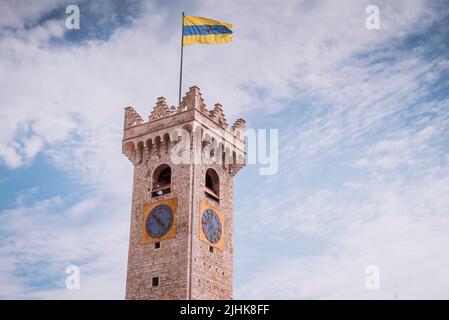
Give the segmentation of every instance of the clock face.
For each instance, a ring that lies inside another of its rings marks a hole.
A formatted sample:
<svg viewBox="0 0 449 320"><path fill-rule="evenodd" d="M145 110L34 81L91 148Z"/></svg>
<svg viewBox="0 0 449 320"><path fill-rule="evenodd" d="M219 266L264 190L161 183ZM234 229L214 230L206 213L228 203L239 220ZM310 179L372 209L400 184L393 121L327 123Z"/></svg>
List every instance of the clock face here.
<svg viewBox="0 0 449 320"><path fill-rule="evenodd" d="M221 237L222 232L222 228L220 220L217 214L211 209L207 209L203 212L202 219L202 225L203 231L206 237L210 242L214 244L218 243Z"/></svg>
<svg viewBox="0 0 449 320"><path fill-rule="evenodd" d="M166 205L159 205L153 208L147 217L146 224L146 230L148 234L154 238L159 238L166 234L172 226L173 222L173 218L174 218L172 209Z"/></svg>

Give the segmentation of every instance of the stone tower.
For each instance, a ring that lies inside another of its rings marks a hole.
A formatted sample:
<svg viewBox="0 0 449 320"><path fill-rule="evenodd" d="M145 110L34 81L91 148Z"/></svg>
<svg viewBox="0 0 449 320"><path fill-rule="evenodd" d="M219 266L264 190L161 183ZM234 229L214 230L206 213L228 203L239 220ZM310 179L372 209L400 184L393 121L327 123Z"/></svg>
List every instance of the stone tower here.
<svg viewBox="0 0 449 320"><path fill-rule="evenodd" d="M244 139L245 121L239 118L229 129L221 105L217 103L211 111L207 109L198 87L194 86L189 89L177 108L168 106L164 97L159 97L147 123L131 106L125 109L123 152L134 166L131 219L126 294L126 299L233 299L233 177L244 165L245 154Z"/></svg>

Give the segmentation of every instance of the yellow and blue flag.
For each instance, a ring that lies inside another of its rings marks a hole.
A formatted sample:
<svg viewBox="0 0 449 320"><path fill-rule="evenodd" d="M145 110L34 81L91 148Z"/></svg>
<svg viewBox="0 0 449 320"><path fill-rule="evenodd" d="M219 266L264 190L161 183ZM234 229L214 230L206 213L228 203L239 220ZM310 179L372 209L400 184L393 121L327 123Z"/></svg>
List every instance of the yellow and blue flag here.
<svg viewBox="0 0 449 320"><path fill-rule="evenodd" d="M232 24L228 24L207 18L192 16L184 16L183 23L183 45L204 44L216 44L227 43L232 41Z"/></svg>

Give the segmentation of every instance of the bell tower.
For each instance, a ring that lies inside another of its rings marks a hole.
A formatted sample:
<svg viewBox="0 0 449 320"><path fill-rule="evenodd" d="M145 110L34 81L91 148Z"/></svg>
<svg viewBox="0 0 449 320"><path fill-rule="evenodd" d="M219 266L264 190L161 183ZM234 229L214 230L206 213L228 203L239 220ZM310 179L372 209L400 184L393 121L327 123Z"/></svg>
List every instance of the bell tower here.
<svg viewBox="0 0 449 320"><path fill-rule="evenodd" d="M147 123L132 107L126 107L123 140L123 152L134 166L129 251L126 290L126 299L233 299L233 177L245 164L244 119L239 119L229 128L221 105L217 103L211 111L207 109L198 87L192 86L177 107L169 107L163 97L159 97Z"/></svg>

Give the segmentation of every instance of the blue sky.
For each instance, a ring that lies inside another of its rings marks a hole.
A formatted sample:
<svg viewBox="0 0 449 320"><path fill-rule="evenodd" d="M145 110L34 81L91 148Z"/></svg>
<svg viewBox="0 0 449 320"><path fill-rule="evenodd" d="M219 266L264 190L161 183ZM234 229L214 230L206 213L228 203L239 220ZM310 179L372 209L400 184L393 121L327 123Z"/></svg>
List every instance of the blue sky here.
<svg viewBox="0 0 449 320"><path fill-rule="evenodd" d="M279 172L272 176L260 176L258 165L248 165L235 178L234 216L235 298L284 298L303 299L354 298L370 299L415 298L448 298L449 288L447 239L449 232L449 72L449 7L447 1L307 1L273 1L265 3L228 1L184 1L180 2L144 1L54 1L39 3L31 1L2 1L0 8L0 220L0 298L88 298L123 299L124 293L129 226L132 167L121 151L123 108L131 104L143 117L149 115L157 97L164 95L172 105L177 98L181 12L234 23L234 42L218 46L193 46L185 48L184 89L198 84L208 106L221 102L229 123L242 116L250 127L279 129ZM66 290L64 269L72 263L81 266L81 290ZM66 5L78 3L81 13L81 30L65 30ZM365 7L375 3L380 9L380 30L365 29ZM380 289L367 290L365 267L376 264L380 270Z"/></svg>

